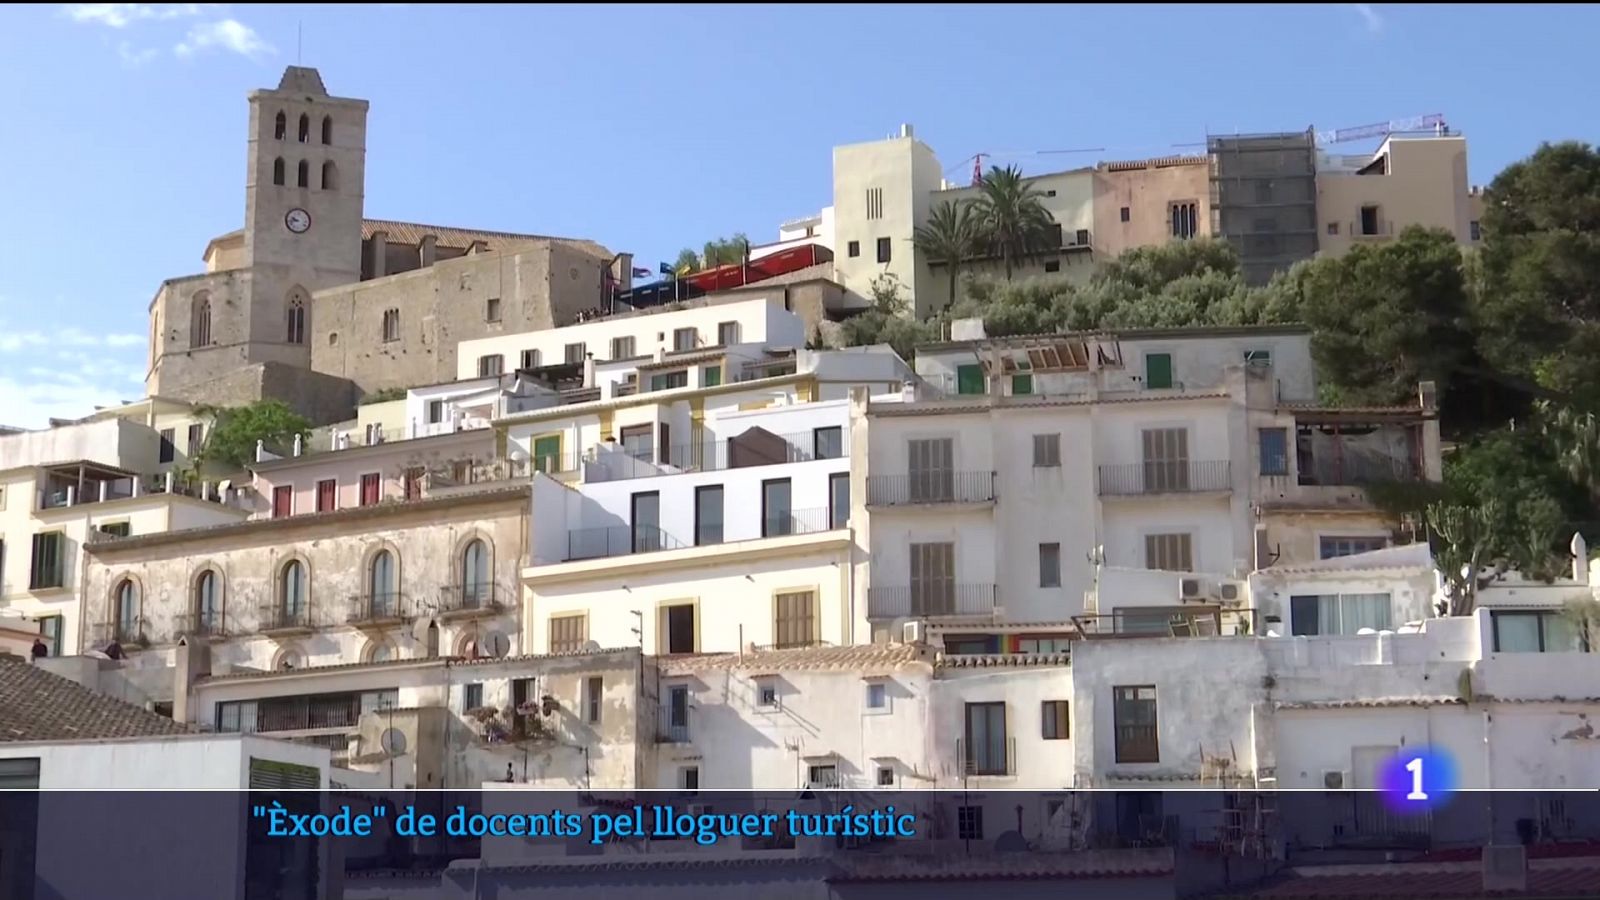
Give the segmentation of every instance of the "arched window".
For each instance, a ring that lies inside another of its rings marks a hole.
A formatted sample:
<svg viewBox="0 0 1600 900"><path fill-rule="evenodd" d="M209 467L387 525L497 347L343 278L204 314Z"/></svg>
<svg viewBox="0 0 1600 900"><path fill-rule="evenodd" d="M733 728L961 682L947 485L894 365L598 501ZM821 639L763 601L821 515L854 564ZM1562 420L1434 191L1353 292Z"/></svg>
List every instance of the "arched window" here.
<svg viewBox="0 0 1600 900"><path fill-rule="evenodd" d="M398 341L400 337L400 314L398 309L389 309L383 312L382 321L382 340L386 342Z"/></svg>
<svg viewBox="0 0 1600 900"><path fill-rule="evenodd" d="M305 621L307 608L306 578L304 564L298 560L291 560L283 566L279 578L278 591L279 609L282 619L281 624L301 624Z"/></svg>
<svg viewBox="0 0 1600 900"><path fill-rule="evenodd" d="M334 162L330 160L323 163L321 175L321 188L325 190L338 190L338 173Z"/></svg>
<svg viewBox="0 0 1600 900"><path fill-rule="evenodd" d="M366 662L373 663L387 662L396 658L395 646L387 641L373 641L368 644L364 653Z"/></svg>
<svg viewBox="0 0 1600 900"><path fill-rule="evenodd" d="M203 347L211 344L211 308L208 291L200 291L195 293L191 299L191 337L190 342L192 347Z"/></svg>
<svg viewBox="0 0 1600 900"><path fill-rule="evenodd" d="M306 291L302 288L297 286L289 291L286 313L286 342L293 344L301 344L306 343L306 310L308 305Z"/></svg>
<svg viewBox="0 0 1600 900"><path fill-rule="evenodd" d="M488 600L489 584L489 562L487 545L480 539L473 539L463 550L461 561L461 581L463 606L467 608L476 608L482 606Z"/></svg>
<svg viewBox="0 0 1600 900"><path fill-rule="evenodd" d="M310 117L306 114L302 114L299 120L298 135L298 142L305 143L309 142L310 134Z"/></svg>
<svg viewBox="0 0 1600 900"><path fill-rule="evenodd" d="M279 111L276 116L274 133L275 139L282 140L285 138L287 129L287 120L285 112Z"/></svg>
<svg viewBox="0 0 1600 900"><path fill-rule="evenodd" d="M131 579L123 579L118 585L115 592L116 608L115 612L114 635L115 640L120 643L130 642L138 638L141 632L139 617L140 594L137 584Z"/></svg>
<svg viewBox="0 0 1600 900"><path fill-rule="evenodd" d="M297 182L299 187L304 188L309 187L310 183L309 176L309 162L305 160L301 160L298 164L297 171Z"/></svg>
<svg viewBox="0 0 1600 900"><path fill-rule="evenodd" d="M387 550L381 550L372 559L369 574L369 592L372 618L379 618L392 615L397 605L395 566L394 554Z"/></svg>
<svg viewBox="0 0 1600 900"><path fill-rule="evenodd" d="M333 125L331 116L325 116L322 121L321 132L322 144L331 146L332 142Z"/></svg>
<svg viewBox="0 0 1600 900"><path fill-rule="evenodd" d="M285 161L280 157L275 159L273 171L273 181L274 185L281 186L285 185Z"/></svg>
<svg viewBox="0 0 1600 900"><path fill-rule="evenodd" d="M221 630L222 618L222 598L217 573L213 570L207 569L201 573L195 582L194 595L195 620L198 632L204 634L215 634Z"/></svg>

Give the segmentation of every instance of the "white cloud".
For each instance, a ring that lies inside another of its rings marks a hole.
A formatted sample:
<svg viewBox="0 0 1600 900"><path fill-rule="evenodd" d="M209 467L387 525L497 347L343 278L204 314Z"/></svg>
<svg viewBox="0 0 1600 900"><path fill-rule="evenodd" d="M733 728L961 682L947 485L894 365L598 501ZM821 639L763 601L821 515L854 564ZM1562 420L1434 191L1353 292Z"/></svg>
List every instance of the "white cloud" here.
<svg viewBox="0 0 1600 900"><path fill-rule="evenodd" d="M118 43L117 48L118 56L127 67L134 68L141 66L158 56L160 51L154 48L148 48L135 50L127 40Z"/></svg>
<svg viewBox="0 0 1600 900"><path fill-rule="evenodd" d="M70 4L63 7L63 12L74 21L83 24L97 24L116 29L124 28L137 21L162 20L199 16L208 10L219 7L223 4Z"/></svg>
<svg viewBox="0 0 1600 900"><path fill-rule="evenodd" d="M34 330L23 331L6 328L4 323L0 321L0 352L13 353L32 347L108 347L119 348L141 346L145 341L144 336L130 333L117 333L102 335L92 334L72 325L54 334L47 334ZM71 359L82 354L74 354Z"/></svg>
<svg viewBox="0 0 1600 900"><path fill-rule="evenodd" d="M263 40L253 29L234 19L225 19L215 22L198 24L190 28L184 40L174 46L174 52L181 57L188 57L205 50L220 49L236 53L254 60L275 53L276 49Z"/></svg>
<svg viewBox="0 0 1600 900"><path fill-rule="evenodd" d="M111 406L143 396L141 391L118 388L114 382L68 383L57 380L43 380L35 382L21 382L6 376L0 376L0 392L7 400L0 412L0 423L27 428L44 428L50 418L76 418L92 414L97 406Z"/></svg>
<svg viewBox="0 0 1600 900"><path fill-rule="evenodd" d="M1386 21L1371 4L1363 3L1352 4L1356 12L1362 17L1369 32L1376 34L1382 32Z"/></svg>
<svg viewBox="0 0 1600 900"><path fill-rule="evenodd" d="M137 334L110 334L105 337L104 342L107 347L123 347L142 346L145 342L145 336Z"/></svg>
<svg viewBox="0 0 1600 900"><path fill-rule="evenodd" d="M24 332L6 331L0 333L0 352L15 352L25 347L42 345L48 343L44 335L37 332Z"/></svg>

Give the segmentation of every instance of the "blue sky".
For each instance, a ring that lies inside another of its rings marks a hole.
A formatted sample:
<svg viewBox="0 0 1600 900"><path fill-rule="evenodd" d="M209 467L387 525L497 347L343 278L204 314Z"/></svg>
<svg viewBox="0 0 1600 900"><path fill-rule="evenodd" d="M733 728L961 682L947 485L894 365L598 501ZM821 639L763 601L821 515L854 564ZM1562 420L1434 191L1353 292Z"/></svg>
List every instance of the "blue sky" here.
<svg viewBox="0 0 1600 900"><path fill-rule="evenodd" d="M440 7L396 4L365 6L110 5L9 7L0 12L0 266L0 422L33 426L142 394L148 303L162 279L198 272L207 240L241 225L247 90L272 86L296 56L320 69L332 94L370 99L366 208L368 217L588 237L651 264L708 238L743 230L757 241L775 238L777 222L827 204L832 145L881 137L910 121L956 179L965 177L974 152L1106 148L1079 156L1011 156L1027 169L1062 168L1108 158L1171 154L1213 132L1347 127L1437 111L1468 136L1471 179L1481 182L1546 139L1596 140L1590 39L1600 31L1600 10L1590 7L1368 5L1099 7Z"/></svg>

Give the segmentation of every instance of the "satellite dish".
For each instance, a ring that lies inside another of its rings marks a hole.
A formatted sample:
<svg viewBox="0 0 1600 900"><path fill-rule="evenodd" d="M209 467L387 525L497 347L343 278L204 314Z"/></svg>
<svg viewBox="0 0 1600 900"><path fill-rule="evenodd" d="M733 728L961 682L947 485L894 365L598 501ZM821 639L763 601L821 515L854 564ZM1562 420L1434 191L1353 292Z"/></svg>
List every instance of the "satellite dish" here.
<svg viewBox="0 0 1600 900"><path fill-rule="evenodd" d="M404 732L395 728L387 728L380 734L379 744L384 753L391 756L397 756L405 753L407 748L407 740Z"/></svg>
<svg viewBox="0 0 1600 900"><path fill-rule="evenodd" d="M509 638L505 634L498 631L494 631L484 636L479 645L479 653L486 658L502 659L508 655L510 648Z"/></svg>
<svg viewBox="0 0 1600 900"><path fill-rule="evenodd" d="M598 652L601 648L599 643L593 640L588 640L583 644L581 648L583 652Z"/></svg>

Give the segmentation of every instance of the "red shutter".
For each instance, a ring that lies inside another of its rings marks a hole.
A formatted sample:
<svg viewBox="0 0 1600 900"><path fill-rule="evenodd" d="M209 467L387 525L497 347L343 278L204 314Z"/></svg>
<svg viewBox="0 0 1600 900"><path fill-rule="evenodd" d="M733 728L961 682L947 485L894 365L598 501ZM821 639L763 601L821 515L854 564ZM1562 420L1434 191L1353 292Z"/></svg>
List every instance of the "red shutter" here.
<svg viewBox="0 0 1600 900"><path fill-rule="evenodd" d="M335 479L319 481L317 488L317 512L333 511L336 506L336 493L337 483Z"/></svg>
<svg viewBox="0 0 1600 900"><path fill-rule="evenodd" d="M361 476L361 505L366 506L378 504L380 497L380 474L374 473Z"/></svg>
<svg viewBox="0 0 1600 900"><path fill-rule="evenodd" d="M276 518L289 516L292 512L292 506L293 490L292 486L274 487L273 496L273 517Z"/></svg>

